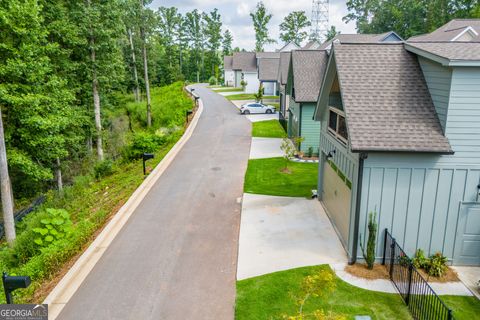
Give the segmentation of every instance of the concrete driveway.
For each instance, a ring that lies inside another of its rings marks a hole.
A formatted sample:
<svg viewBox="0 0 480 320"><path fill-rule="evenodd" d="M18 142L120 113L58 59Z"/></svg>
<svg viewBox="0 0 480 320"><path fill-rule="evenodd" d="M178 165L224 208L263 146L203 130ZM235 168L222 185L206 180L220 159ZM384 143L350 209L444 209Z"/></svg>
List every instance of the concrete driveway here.
<svg viewBox="0 0 480 320"><path fill-rule="evenodd" d="M263 138L253 137L250 152L250 159L257 159L277 157L283 157L284 154L280 147L282 143L283 139L279 138Z"/></svg>
<svg viewBox="0 0 480 320"><path fill-rule="evenodd" d="M233 319L236 287L236 267L241 204L236 200L243 195L243 182L249 154L251 124L246 118L240 117L229 101L202 86L195 86L196 92L203 99L204 109L193 135L147 195L59 315L59 319L143 319L173 319Z"/></svg>
<svg viewBox="0 0 480 320"><path fill-rule="evenodd" d="M346 253L323 208L317 200L310 200L302 198L280 197L249 194L244 194L242 211L238 262L237 279L239 280L278 271L305 266L324 264L332 264L345 263L347 259Z"/></svg>

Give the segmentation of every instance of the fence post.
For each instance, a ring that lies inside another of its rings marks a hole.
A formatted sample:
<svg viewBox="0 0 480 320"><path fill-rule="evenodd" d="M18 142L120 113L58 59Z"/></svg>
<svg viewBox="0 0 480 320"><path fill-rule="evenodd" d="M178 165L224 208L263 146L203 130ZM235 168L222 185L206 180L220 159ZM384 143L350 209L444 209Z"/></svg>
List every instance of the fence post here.
<svg viewBox="0 0 480 320"><path fill-rule="evenodd" d="M411 292L412 283L413 269L413 265L410 261L409 263L409 267L408 268L409 272L408 283L407 295L405 301L407 306L409 305Z"/></svg>
<svg viewBox="0 0 480 320"><path fill-rule="evenodd" d="M390 246L391 247L390 264L390 270L389 275L390 273L390 279L393 279L393 272L395 256L395 248L396 242L395 238L392 237L392 242Z"/></svg>
<svg viewBox="0 0 480 320"><path fill-rule="evenodd" d="M387 242L388 232L388 228L385 229L384 243L383 254L382 265L385 265L386 259L386 252Z"/></svg>
<svg viewBox="0 0 480 320"><path fill-rule="evenodd" d="M452 311L451 309L448 309L448 314L447 319L449 320L453 320L453 316Z"/></svg>

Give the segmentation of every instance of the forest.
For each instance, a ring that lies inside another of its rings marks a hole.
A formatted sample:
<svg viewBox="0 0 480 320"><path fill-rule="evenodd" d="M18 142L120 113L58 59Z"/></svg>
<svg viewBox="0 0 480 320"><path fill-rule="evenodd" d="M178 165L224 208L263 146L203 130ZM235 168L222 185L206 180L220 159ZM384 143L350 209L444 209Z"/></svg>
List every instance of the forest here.
<svg viewBox="0 0 480 320"><path fill-rule="evenodd" d="M222 36L220 14L215 10L209 13L201 13L197 10L181 15L176 8L160 8L154 11L147 6L152 1L132 0L88 0L82 1L60 0L14 0L0 2L0 101L11 182L15 200L30 199L39 193L71 183L75 176L82 173L85 161L95 158L99 161L114 160L122 154L121 146L112 137L115 118L110 117L111 111L121 109L130 116L132 112L126 109L125 95L134 93L135 102L145 104L141 114L141 124L146 130L152 125L150 86L162 86L185 80L198 82L219 76L222 48L228 54L231 50L232 38L228 31Z"/></svg>

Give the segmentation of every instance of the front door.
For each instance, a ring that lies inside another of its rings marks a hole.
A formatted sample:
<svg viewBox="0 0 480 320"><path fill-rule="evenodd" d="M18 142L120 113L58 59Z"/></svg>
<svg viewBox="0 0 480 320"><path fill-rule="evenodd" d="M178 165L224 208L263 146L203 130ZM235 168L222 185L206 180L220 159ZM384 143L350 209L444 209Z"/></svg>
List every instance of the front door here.
<svg viewBox="0 0 480 320"><path fill-rule="evenodd" d="M454 256L454 265L480 265L480 203L462 203L459 214Z"/></svg>

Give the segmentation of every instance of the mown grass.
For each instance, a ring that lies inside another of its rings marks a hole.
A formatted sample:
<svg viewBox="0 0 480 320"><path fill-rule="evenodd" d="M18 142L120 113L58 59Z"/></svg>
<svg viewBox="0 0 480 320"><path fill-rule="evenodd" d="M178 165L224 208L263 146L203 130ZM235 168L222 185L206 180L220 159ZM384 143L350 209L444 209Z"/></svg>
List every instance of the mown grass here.
<svg viewBox="0 0 480 320"><path fill-rule="evenodd" d="M231 95L224 97L227 99L232 101L233 100L255 100L255 98L253 94L250 94L245 93L241 94ZM279 99L279 96L264 96L263 99Z"/></svg>
<svg viewBox="0 0 480 320"><path fill-rule="evenodd" d="M65 188L62 196L51 190L47 195L47 199L43 206L29 216L17 226L17 241L11 250L3 244L0 251L0 270L14 274L31 276L32 285L27 290L16 290L15 295L15 303L40 303L44 299L56 278L61 275L71 259L83 251L92 240L97 232L105 223L127 200L144 179L141 160L120 159L114 162L112 170L107 176L98 179L94 178L92 168L95 161L90 161L90 174L77 177L72 185ZM155 132L164 126L171 129L165 138L163 143L155 152L155 158L148 162L149 167L154 168L163 158L184 132L185 110L193 107L192 101L182 92L182 83L177 83L168 87L162 88L153 88L152 93L152 103L153 125L151 129L147 129L141 124L145 117L145 108L143 103L127 102L126 109L121 107L106 114L112 119L117 119L124 116L125 109L130 112L130 119L134 132ZM17 258L22 255L20 251L33 244L33 226L39 223L36 212L42 212L43 208L50 208L65 209L70 213L73 224L72 231L64 238L57 241L42 249L34 248L35 254L26 260ZM134 133L127 129L121 132L127 142ZM0 303L4 303L4 296L0 294ZM125 100L131 100L130 96Z"/></svg>
<svg viewBox="0 0 480 320"><path fill-rule="evenodd" d="M454 318L457 320L467 320L480 318L480 301L476 297L468 296L446 296L442 295L440 297L443 301L453 312Z"/></svg>
<svg viewBox="0 0 480 320"><path fill-rule="evenodd" d="M314 163L300 163L289 161L288 162L283 158L269 158L265 159L255 159L249 160L244 185L244 192L248 193L269 195L278 196L303 197L311 197L311 190L317 189L318 164ZM286 164L288 172L284 171Z"/></svg>
<svg viewBox="0 0 480 320"><path fill-rule="evenodd" d="M260 121L252 123L252 136L255 137L282 138L286 137L286 133L278 120L268 120L266 121Z"/></svg>
<svg viewBox="0 0 480 320"><path fill-rule="evenodd" d="M243 92L243 89L241 88L227 87L223 87L225 88L215 89L214 87L213 91L218 93L223 92Z"/></svg>
<svg viewBox="0 0 480 320"><path fill-rule="evenodd" d="M297 303L298 299L303 298L302 285L305 277L330 269L328 265L315 266L293 269L269 274L244 280L237 282L236 320L249 320L282 319L286 316L295 316L299 308ZM347 319L354 319L354 315L369 315L373 319L383 319L387 320L394 319L412 319L407 308L398 294L381 293L355 287L335 277L335 287L332 292L320 297L310 297L304 306L305 313L311 313L317 310L321 310L327 314L331 312L337 316L343 316Z"/></svg>

